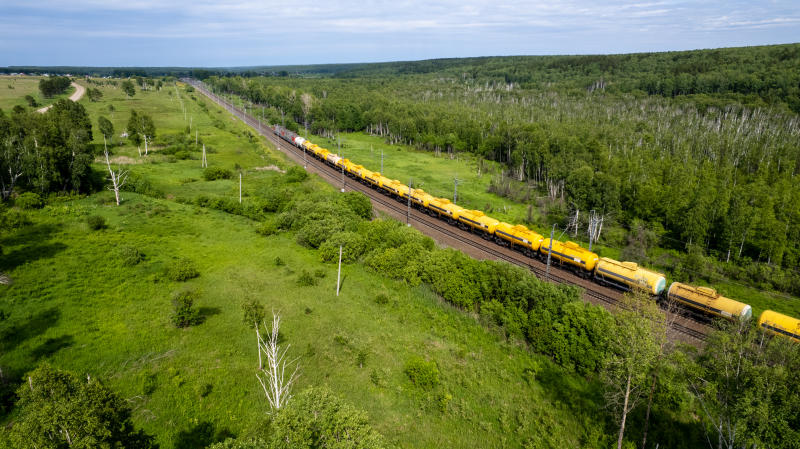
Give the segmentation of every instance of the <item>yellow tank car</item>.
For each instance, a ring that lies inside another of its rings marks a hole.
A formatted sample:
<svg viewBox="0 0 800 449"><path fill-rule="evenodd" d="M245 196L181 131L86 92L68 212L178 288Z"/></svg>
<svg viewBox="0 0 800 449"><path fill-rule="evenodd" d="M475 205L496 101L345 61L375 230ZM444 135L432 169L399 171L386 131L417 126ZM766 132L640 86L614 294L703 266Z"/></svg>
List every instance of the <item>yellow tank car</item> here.
<svg viewBox="0 0 800 449"><path fill-rule="evenodd" d="M500 221L485 215L482 211L474 210L463 210L457 217L458 221L487 235L493 235L495 230Z"/></svg>
<svg viewBox="0 0 800 449"><path fill-rule="evenodd" d="M649 270L640 266L634 262L622 262L607 258L602 258L598 261L595 271L595 278L601 282L606 284L610 284L626 290L635 288L645 290L654 295L659 295L666 289L666 279L663 274Z"/></svg>
<svg viewBox="0 0 800 449"><path fill-rule="evenodd" d="M765 310L760 316L758 323L759 327L770 333L787 337L792 339L795 341L800 342L800 320L769 310Z"/></svg>
<svg viewBox="0 0 800 449"><path fill-rule="evenodd" d="M564 264L580 269L579 273L584 276L588 276L594 269L599 259L597 254L586 249L574 242L568 241L563 243L557 240L553 240L551 257ZM550 249L550 238L544 238L539 250L542 255L546 257Z"/></svg>
<svg viewBox="0 0 800 449"><path fill-rule="evenodd" d="M307 140L302 144L305 151L313 153L314 151L313 149L316 145L311 142Z"/></svg>
<svg viewBox="0 0 800 449"><path fill-rule="evenodd" d="M429 209L434 211L435 213L448 219L453 224L458 217L458 216L464 209L444 198L434 198L429 203Z"/></svg>
<svg viewBox="0 0 800 449"><path fill-rule="evenodd" d="M332 153L330 153L330 151L321 147L315 147L314 152L319 159L323 161L325 161L327 156Z"/></svg>
<svg viewBox="0 0 800 449"><path fill-rule="evenodd" d="M431 200L436 198L421 189L412 189L412 193L411 198L412 202L418 205L427 209Z"/></svg>
<svg viewBox="0 0 800 449"><path fill-rule="evenodd" d="M503 222L497 224L494 233L497 239L508 242L512 247L519 246L531 251L538 251L543 240L543 236L529 229L523 225L513 225Z"/></svg>
<svg viewBox="0 0 800 449"><path fill-rule="evenodd" d="M353 167L353 172L356 177L362 180L366 181L366 177L372 174L372 171L371 171L360 165L357 165Z"/></svg>
<svg viewBox="0 0 800 449"><path fill-rule="evenodd" d="M387 180L383 185L384 189L389 191L392 194L401 198L408 198L409 187L397 180Z"/></svg>
<svg viewBox="0 0 800 449"><path fill-rule="evenodd" d="M344 168L345 172L348 173L352 173L352 168L356 165L353 163L346 158L342 158L337 162L337 167L342 168Z"/></svg>
<svg viewBox="0 0 800 449"><path fill-rule="evenodd" d="M380 172L374 172L366 170L364 175L364 179L371 185L374 187L382 187L382 182L387 179L382 176Z"/></svg>
<svg viewBox="0 0 800 449"><path fill-rule="evenodd" d="M731 320L737 319L742 320L748 320L752 315L752 311L750 306L746 304L721 296L714 289L707 287L695 287L690 285L674 282L670 286L667 294L667 298L677 301L690 307L710 314L716 316Z"/></svg>

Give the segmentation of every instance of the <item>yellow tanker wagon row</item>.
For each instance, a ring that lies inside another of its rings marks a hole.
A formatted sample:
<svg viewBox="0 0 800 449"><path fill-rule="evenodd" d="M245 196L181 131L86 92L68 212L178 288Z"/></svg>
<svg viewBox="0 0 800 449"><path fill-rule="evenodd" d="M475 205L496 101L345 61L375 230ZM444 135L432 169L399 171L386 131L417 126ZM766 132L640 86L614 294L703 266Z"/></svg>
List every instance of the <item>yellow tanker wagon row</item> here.
<svg viewBox="0 0 800 449"><path fill-rule="evenodd" d="M343 172L350 177L404 203L410 202L416 209L500 244L520 251L530 257L537 257L545 261L549 257L552 263L598 283L624 290L636 289L646 291L652 295L672 300L693 310L728 320L746 320L751 318L752 310L749 305L721 296L714 289L673 282L667 290L667 280L663 274L640 266L634 262L619 261L603 257L571 241L550 240L522 225L505 223L486 215L483 211L465 209L445 198L438 198L420 189L413 189L397 180L388 179L379 172L374 172L339 156L280 126L275 125L274 130L275 134L327 164ZM800 341L800 320L766 310L759 319L759 326L769 332Z"/></svg>

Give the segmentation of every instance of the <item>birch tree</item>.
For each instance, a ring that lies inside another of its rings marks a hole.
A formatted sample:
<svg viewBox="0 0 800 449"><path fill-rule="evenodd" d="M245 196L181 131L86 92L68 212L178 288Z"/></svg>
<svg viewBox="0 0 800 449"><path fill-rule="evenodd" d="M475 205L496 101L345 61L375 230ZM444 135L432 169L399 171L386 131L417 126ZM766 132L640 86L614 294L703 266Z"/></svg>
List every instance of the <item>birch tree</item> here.
<svg viewBox="0 0 800 449"><path fill-rule="evenodd" d="M265 340L257 332L259 350L266 360L266 365L257 375L258 380L262 387L273 413L279 411L292 397L291 391L298 374L299 365L296 358L291 360L286 357L290 344L281 349L279 342L280 315L273 313L272 326ZM266 331L266 323L264 325Z"/></svg>
<svg viewBox="0 0 800 449"><path fill-rule="evenodd" d="M104 153L107 164L107 168L110 174L109 180L110 179L113 185L107 188L115 193L116 204L120 206L120 198L119 193L120 189L126 182L128 175L128 171L118 168L116 172L111 167L105 136L104 137Z"/></svg>
<svg viewBox="0 0 800 449"><path fill-rule="evenodd" d="M610 354L604 364L602 379L606 386L605 398L607 406L612 410L619 424L617 448L621 449L624 437L627 416L636 406L642 397L648 386L649 374L660 353L662 341L665 337L663 314L647 292L633 291L624 295L620 303L620 308L615 315L616 324L612 331L610 345Z"/></svg>
<svg viewBox="0 0 800 449"><path fill-rule="evenodd" d="M144 140L145 152L145 156L147 156L149 144L156 135L156 129L152 119L149 115L132 110L127 126L129 137L137 143L141 140Z"/></svg>

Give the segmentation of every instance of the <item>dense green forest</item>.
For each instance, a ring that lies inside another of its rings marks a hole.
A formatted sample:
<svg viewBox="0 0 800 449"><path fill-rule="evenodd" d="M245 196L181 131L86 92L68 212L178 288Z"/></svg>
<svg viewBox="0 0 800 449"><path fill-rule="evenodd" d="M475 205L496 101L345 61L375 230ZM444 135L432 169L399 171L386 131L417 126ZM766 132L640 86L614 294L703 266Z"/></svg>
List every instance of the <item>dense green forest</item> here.
<svg viewBox="0 0 800 449"><path fill-rule="evenodd" d="M265 107L265 118L298 129L306 124L312 133L330 136L339 131L364 131L444 156L466 151L505 164L506 172L495 189L514 197L526 197L546 213L548 223L533 223L544 228L553 222L563 226L573 212L595 210L607 217L607 225L628 231L607 233L608 244L620 246L642 234L664 247L712 256L727 263L717 264L712 273L795 294L800 292L800 184L795 180L800 168L800 119L797 114L800 88L800 45L792 45L666 53L600 56L472 58L368 65L338 72L335 76L242 78L210 76L206 81L219 92L239 95L256 107ZM637 261L659 264L640 253Z"/></svg>

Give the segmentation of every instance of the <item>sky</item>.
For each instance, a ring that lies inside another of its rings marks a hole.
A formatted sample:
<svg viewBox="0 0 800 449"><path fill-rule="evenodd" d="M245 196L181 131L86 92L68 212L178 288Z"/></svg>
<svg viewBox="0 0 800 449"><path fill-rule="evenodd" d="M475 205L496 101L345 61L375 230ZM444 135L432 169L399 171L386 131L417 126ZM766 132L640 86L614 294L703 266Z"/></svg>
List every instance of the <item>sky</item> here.
<svg viewBox="0 0 800 449"><path fill-rule="evenodd" d="M471 56L622 53L716 48L800 42L800 0L699 1L505 0L488 1L474 0L399 0L389 1L355 0L215 1L201 0L0 0L0 66L19 65L241 67L245 66L389 61Z"/></svg>

